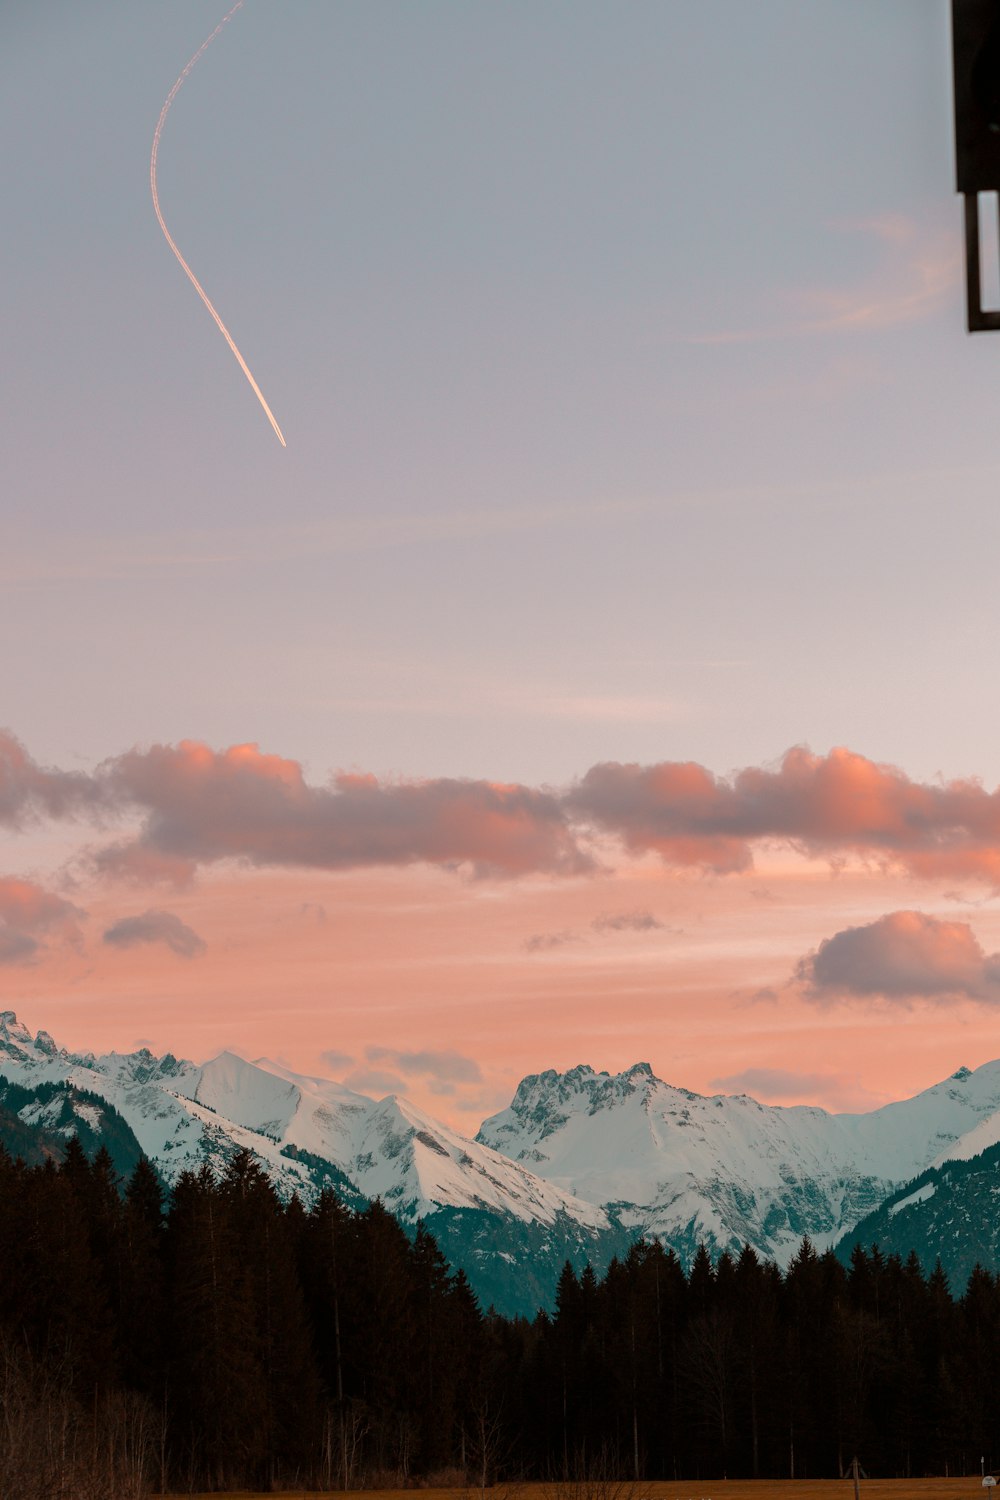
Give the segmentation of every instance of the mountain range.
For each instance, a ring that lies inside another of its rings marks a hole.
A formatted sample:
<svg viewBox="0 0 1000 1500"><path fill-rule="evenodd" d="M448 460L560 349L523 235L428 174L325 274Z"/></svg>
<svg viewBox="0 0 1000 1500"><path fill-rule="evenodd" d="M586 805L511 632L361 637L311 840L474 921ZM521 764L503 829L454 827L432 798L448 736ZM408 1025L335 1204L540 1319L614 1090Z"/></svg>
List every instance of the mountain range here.
<svg viewBox="0 0 1000 1500"><path fill-rule="evenodd" d="M141 1049L129 1054L74 1053L0 1012L0 1140L14 1153L37 1159L75 1130L88 1149L103 1141L123 1173L144 1153L168 1186L186 1169L221 1168L237 1149L248 1148L263 1163L282 1198L297 1193L307 1204L329 1186L355 1209L378 1197L408 1229L423 1219L452 1263L463 1267L480 1298L510 1316L551 1306L558 1273L566 1260L601 1271L638 1236L657 1236L688 1264L702 1242L713 1255L749 1246L785 1266L804 1237L847 1254L855 1236L907 1252L906 1233L923 1258L939 1256L952 1275L962 1274L971 1253L968 1233L959 1247L954 1226L963 1221L954 1194L1000 1192L1000 1061L957 1073L914 1097L864 1114L832 1114L812 1106L766 1106L745 1095L705 1097L659 1080L646 1062L614 1075L583 1066L525 1077L507 1108L484 1122L472 1141L395 1095L376 1101L328 1079L300 1075L264 1057L251 1063L227 1051L202 1065ZM950 1194L950 1216L936 1212Z"/></svg>

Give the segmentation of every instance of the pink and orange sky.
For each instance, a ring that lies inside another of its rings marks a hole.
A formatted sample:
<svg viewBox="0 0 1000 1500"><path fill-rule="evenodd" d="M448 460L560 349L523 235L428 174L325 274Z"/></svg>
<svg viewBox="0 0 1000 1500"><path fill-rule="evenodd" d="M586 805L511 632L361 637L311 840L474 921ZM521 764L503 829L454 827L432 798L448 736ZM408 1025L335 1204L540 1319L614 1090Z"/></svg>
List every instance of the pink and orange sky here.
<svg viewBox="0 0 1000 1500"><path fill-rule="evenodd" d="M671 1083L863 1109L1000 1054L1000 714L993 689L998 618L1000 340L963 334L959 205L952 191L947 7L894 0L862 9L837 0L673 3L345 0L321 6L246 0L176 96L159 148L159 195L171 231L248 358L289 443L283 450L159 231L147 190L152 127L179 71L222 16L210 0L141 8L110 0L66 10L12 0L0 20L3 221L0 530L0 988L4 1004L69 1045L277 1056L377 1094L398 1090L470 1131L532 1070L648 1061Z"/></svg>
<svg viewBox="0 0 1000 1500"><path fill-rule="evenodd" d="M0 880L0 962L23 1015L74 1046L171 1048L202 1057L222 1048L279 1056L300 1071L334 1074L365 1093L405 1092L467 1129L504 1102L523 1073L588 1060L614 1070L646 1058L662 1076L698 1090L748 1091L777 1102L814 1101L845 1109L868 1108L996 1051L1000 926L993 904L1000 858L1000 795L974 782L921 782L844 749L820 757L797 748L776 764L720 779L695 763L601 764L560 789L452 778L395 780L341 773L322 784L307 782L298 763L245 745L219 752L197 742L130 750L84 772L41 766L13 736L0 737L0 817L11 838L65 855L44 881L32 875Z"/></svg>

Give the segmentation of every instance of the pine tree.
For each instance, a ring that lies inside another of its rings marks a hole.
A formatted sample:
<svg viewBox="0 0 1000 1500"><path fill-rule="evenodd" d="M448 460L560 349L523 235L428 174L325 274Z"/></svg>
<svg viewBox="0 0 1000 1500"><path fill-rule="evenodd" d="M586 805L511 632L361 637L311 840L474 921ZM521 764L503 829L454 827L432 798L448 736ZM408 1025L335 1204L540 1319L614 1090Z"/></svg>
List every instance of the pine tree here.
<svg viewBox="0 0 1000 1500"><path fill-rule="evenodd" d="M266 1467L267 1452L263 1436L268 1428L268 1405L251 1271L233 1230L231 1195L223 1193L206 1165L196 1174L183 1172L174 1185L168 1222L167 1247L169 1311L168 1344L168 1390L179 1481L198 1487L226 1488L255 1482Z"/></svg>
<svg viewBox="0 0 1000 1500"><path fill-rule="evenodd" d="M142 1157L137 1164L126 1188L122 1220L123 1251L120 1286L119 1331L123 1376L128 1387L148 1394L161 1412L165 1401L165 1364L166 1296L164 1254L164 1195L158 1177L147 1159Z"/></svg>

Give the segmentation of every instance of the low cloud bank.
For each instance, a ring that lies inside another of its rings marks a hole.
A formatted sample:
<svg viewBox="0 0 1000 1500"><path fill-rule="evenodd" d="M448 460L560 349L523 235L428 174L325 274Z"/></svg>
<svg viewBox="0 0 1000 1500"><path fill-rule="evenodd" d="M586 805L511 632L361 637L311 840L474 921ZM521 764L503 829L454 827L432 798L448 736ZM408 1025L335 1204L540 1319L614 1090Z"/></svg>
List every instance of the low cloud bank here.
<svg viewBox="0 0 1000 1500"><path fill-rule="evenodd" d="M479 1064L472 1058L451 1050L429 1050L407 1051L378 1046L371 1046L366 1049L366 1056L369 1062L388 1064L399 1072L411 1076L430 1078L440 1082L455 1083L482 1083L482 1074Z"/></svg>
<svg viewBox="0 0 1000 1500"><path fill-rule="evenodd" d="M839 1073L804 1072L768 1067L750 1067L739 1073L712 1080L712 1086L729 1093L745 1093L756 1099L774 1103L811 1101L834 1111L866 1112L884 1102L862 1087L855 1077Z"/></svg>
<svg viewBox="0 0 1000 1500"><path fill-rule="evenodd" d="M563 790L458 778L392 780L338 771L325 786L307 783L301 764L246 744L219 751L194 741L130 750L85 775L40 767L13 736L0 733L0 823L15 829L38 817L138 820L138 832L95 851L99 869L141 882L189 880L200 867L231 859L256 866L344 869L424 863L484 876L575 875L598 869L594 840L618 842L632 856L657 855L666 865L718 875L737 874L753 868L755 845L779 843L827 859L861 858L917 877L1000 884L1000 791L988 792L978 781L916 782L895 766L879 764L845 748L821 756L796 746L775 766L745 768L722 778L695 762L601 763Z"/></svg>

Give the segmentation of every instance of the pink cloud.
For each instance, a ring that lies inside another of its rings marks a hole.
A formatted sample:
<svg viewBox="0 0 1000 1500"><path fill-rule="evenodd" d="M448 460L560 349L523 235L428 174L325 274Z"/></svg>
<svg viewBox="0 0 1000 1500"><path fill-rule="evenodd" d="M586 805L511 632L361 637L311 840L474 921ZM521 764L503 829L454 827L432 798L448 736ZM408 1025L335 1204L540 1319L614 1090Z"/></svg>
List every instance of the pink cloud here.
<svg viewBox="0 0 1000 1500"><path fill-rule="evenodd" d="M625 931L646 932L654 930L667 930L666 925L649 910L635 909L628 911L601 913L591 921L590 926L597 932L616 932Z"/></svg>
<svg viewBox="0 0 1000 1500"><path fill-rule="evenodd" d="M865 1111L873 1109L885 1101L862 1086L856 1076L843 1073L798 1071L774 1067L752 1066L734 1074L712 1080L712 1085L729 1093L745 1093L763 1102L796 1104L801 1103L817 1104L833 1111Z"/></svg>
<svg viewBox="0 0 1000 1500"><path fill-rule="evenodd" d="M425 1049L410 1051L380 1046L370 1046L366 1048L366 1059L371 1063L387 1063L402 1074L431 1077L442 1083L482 1083L482 1074L478 1062L452 1049L432 1050Z"/></svg>
<svg viewBox="0 0 1000 1500"><path fill-rule="evenodd" d="M732 328L693 336L688 342L707 345L725 345L837 333L869 332L919 322L938 313L953 295L961 276L961 261L952 231L931 231L899 215L889 214L868 220L831 226L844 232L863 235L880 248L880 262L865 279L852 286L812 286L783 291L770 323L742 329Z"/></svg>
<svg viewBox="0 0 1000 1500"><path fill-rule="evenodd" d="M523 946L526 951L533 953L550 951L568 945L577 943L581 941L579 934L569 928L559 931L535 933L524 940Z"/></svg>
<svg viewBox="0 0 1000 1500"><path fill-rule="evenodd" d="M219 751L193 740L128 751L88 774L41 769L12 737L0 734L0 821L13 825L33 815L138 818L138 832L95 853L98 869L141 883L185 884L203 866L233 859L250 865L335 870L427 864L481 875L578 874L597 867L587 847L594 834L613 837L632 855L657 854L669 866L733 875L752 869L756 844L780 842L808 854L839 861L851 856L921 878L984 882L1000 888L1000 796L973 779L926 783L842 747L820 756L802 747L791 748L776 767L749 767L722 778L695 762L598 763L566 791L459 778L381 780L371 775L337 772L326 786L309 784L299 763L244 744Z"/></svg>
<svg viewBox="0 0 1000 1500"><path fill-rule="evenodd" d="M386 1070L359 1068L345 1077L343 1081L347 1087L357 1092L378 1098L388 1095L397 1095L405 1093L406 1086L404 1080L397 1074Z"/></svg>
<svg viewBox="0 0 1000 1500"><path fill-rule="evenodd" d="M807 999L823 1004L851 998L864 999L880 998L905 1004L916 998L940 1001L963 999L992 1004L1000 1004L1000 954L986 955L968 923L944 921L916 911L896 911L865 925L846 928L823 941L817 950L799 962L797 973Z"/></svg>
<svg viewBox="0 0 1000 1500"><path fill-rule="evenodd" d="M327 1049L320 1053L321 1060L325 1066L338 1073L342 1072L349 1068L353 1067L355 1061L353 1056L336 1049Z"/></svg>
<svg viewBox="0 0 1000 1500"><path fill-rule="evenodd" d="M556 795L522 786L458 779L389 782L367 775L337 773L329 787L309 786L298 762L264 754L253 744L218 752L193 741L178 744L131 751L103 766L101 774L115 802L144 811L147 820L137 840L104 850L97 859L106 870L139 878L159 869L175 880L191 874L196 866L232 858L256 865L307 866L328 869L424 862L445 867L465 866L478 874L521 875L537 871L568 873L588 869L590 862L576 842Z"/></svg>
<svg viewBox="0 0 1000 1500"><path fill-rule="evenodd" d="M151 909L137 915L119 919L103 933L103 943L121 949L157 943L165 946L178 957L189 959L202 955L206 950L206 943L192 928L173 913L156 909Z"/></svg>
<svg viewBox="0 0 1000 1500"><path fill-rule="evenodd" d="M51 941L64 942L78 948L82 940L79 922L87 915L81 909L30 881L10 877L0 879L0 964L34 963Z"/></svg>
<svg viewBox="0 0 1000 1500"><path fill-rule="evenodd" d="M1000 883L1000 795L969 779L940 784L916 783L895 767L878 764L841 747L822 757L798 746L787 752L777 769L747 768L726 780L696 764L667 762L650 766L610 763L594 766L567 797L567 805L578 818L619 837L632 853L656 852L668 864L706 869L720 875L752 868L754 842L778 840L815 855L872 857L920 877L960 876Z"/></svg>
<svg viewBox="0 0 1000 1500"><path fill-rule="evenodd" d="M94 778L84 773L71 773L39 766L15 737L7 731L0 730L0 825L19 828L26 819L41 816L63 818L94 810L99 806L103 798L102 788Z"/></svg>

